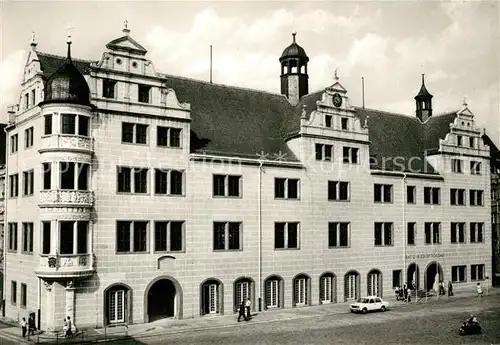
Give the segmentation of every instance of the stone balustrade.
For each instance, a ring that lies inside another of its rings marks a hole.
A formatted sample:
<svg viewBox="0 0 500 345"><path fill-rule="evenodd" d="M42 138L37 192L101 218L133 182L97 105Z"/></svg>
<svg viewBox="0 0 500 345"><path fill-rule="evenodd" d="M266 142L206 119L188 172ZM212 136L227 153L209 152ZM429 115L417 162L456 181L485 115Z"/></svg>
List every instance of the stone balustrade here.
<svg viewBox="0 0 500 345"><path fill-rule="evenodd" d="M63 206L73 205L81 207L91 207L94 203L94 195L93 191L79 190L61 190L44 190L40 191L39 198L39 207L46 207L62 205Z"/></svg>
<svg viewBox="0 0 500 345"><path fill-rule="evenodd" d="M64 277L71 278L84 277L91 276L95 271L93 254L55 254L53 255L46 255L40 256L39 266L36 268L35 272L39 278L60 278Z"/></svg>
<svg viewBox="0 0 500 345"><path fill-rule="evenodd" d="M68 151L75 150L73 151L93 152L94 148L94 142L92 137L88 137L76 135L68 134L55 134L51 135L43 136L41 142L40 152L53 150L58 149L65 149L63 150Z"/></svg>

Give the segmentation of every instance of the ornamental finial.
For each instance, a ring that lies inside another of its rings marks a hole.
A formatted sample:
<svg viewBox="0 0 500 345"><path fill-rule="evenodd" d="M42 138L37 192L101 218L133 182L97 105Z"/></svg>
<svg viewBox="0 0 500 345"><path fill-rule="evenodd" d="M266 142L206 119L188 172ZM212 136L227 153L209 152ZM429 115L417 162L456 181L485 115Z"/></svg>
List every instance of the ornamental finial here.
<svg viewBox="0 0 500 345"><path fill-rule="evenodd" d="M466 96L464 96L462 105L465 107L467 107L468 103L467 105L467 101Z"/></svg>
<svg viewBox="0 0 500 345"><path fill-rule="evenodd" d="M337 68L335 68L334 73L334 77L335 81L338 81L339 79L338 75L338 71Z"/></svg>
<svg viewBox="0 0 500 345"><path fill-rule="evenodd" d="M295 31L293 32L292 33L293 39L293 43L296 43L296 38L297 32Z"/></svg>
<svg viewBox="0 0 500 345"><path fill-rule="evenodd" d="M73 28L72 26L68 26L67 37L67 43L70 44L72 43L71 36L71 31Z"/></svg>
<svg viewBox="0 0 500 345"><path fill-rule="evenodd" d="M128 28L128 21L126 18L124 21L124 29L122 31L124 34L128 36L128 35L130 32L130 30Z"/></svg>

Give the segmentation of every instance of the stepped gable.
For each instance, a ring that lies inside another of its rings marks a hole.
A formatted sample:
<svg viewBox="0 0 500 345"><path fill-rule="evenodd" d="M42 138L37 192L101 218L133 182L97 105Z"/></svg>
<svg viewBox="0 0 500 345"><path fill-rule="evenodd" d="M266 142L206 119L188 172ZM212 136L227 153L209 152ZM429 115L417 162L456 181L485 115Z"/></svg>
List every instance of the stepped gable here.
<svg viewBox="0 0 500 345"><path fill-rule="evenodd" d="M450 112L432 116L425 122L421 125L424 127L424 150L435 150L439 148L439 139L444 139L446 135L450 132L450 125L454 120L457 116L457 111L453 111L455 112Z"/></svg>
<svg viewBox="0 0 500 345"><path fill-rule="evenodd" d="M67 58L62 56L59 56L37 51L37 55L40 63L41 69L43 73L43 77L46 79L49 77L61 67L65 63ZM86 60L76 59L72 58L73 63L80 73L84 74L89 74L88 70L92 61Z"/></svg>
<svg viewBox="0 0 500 345"><path fill-rule="evenodd" d="M278 156L280 152L285 155L282 159L288 161L297 161L296 157L286 146L282 125L283 121L290 121L290 114L293 109L285 96L261 91L210 83L202 81L169 75L165 75L167 87L174 90L180 102L187 102L191 104L192 129L198 137L210 140L203 150L207 153L234 155L256 158L263 151L271 160Z"/></svg>

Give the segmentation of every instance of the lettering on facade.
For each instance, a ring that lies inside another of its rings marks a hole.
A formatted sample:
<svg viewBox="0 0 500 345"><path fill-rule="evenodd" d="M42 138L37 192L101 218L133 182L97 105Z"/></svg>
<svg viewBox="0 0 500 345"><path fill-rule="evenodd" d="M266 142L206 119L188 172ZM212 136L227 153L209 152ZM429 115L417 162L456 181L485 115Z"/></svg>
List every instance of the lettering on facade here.
<svg viewBox="0 0 500 345"><path fill-rule="evenodd" d="M406 259L420 259L437 258L441 258L445 257L445 254L441 253L429 253L425 254L412 254L406 255Z"/></svg>

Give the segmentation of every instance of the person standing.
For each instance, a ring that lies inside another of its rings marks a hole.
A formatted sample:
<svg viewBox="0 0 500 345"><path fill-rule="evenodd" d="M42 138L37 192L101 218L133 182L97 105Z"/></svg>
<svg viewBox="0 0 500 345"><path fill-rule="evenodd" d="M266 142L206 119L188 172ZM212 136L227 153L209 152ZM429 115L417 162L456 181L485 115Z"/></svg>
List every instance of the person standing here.
<svg viewBox="0 0 500 345"><path fill-rule="evenodd" d="M70 316L67 316L67 326L68 328L66 332L66 337L71 337L73 336L72 327L72 322Z"/></svg>
<svg viewBox="0 0 500 345"><path fill-rule="evenodd" d="M20 323L22 330L22 336L24 339L25 335L26 337L27 325L25 317L23 317Z"/></svg>
<svg viewBox="0 0 500 345"><path fill-rule="evenodd" d="M451 281L449 281L448 286L448 296L453 296L453 286Z"/></svg>
<svg viewBox="0 0 500 345"><path fill-rule="evenodd" d="M477 292L478 298L482 298L483 294L482 288L480 283L478 282L476 286L476 290Z"/></svg>
<svg viewBox="0 0 500 345"><path fill-rule="evenodd" d="M31 313L28 320L28 335L34 335L34 334L37 329L36 330L35 317L35 313Z"/></svg>
<svg viewBox="0 0 500 345"><path fill-rule="evenodd" d="M249 319L251 318L251 309L252 303L250 297L248 297L246 301L245 306L248 320Z"/></svg>
<svg viewBox="0 0 500 345"><path fill-rule="evenodd" d="M245 321L248 321L248 318L246 317L245 310L245 303L242 301L239 307L239 313L237 321L240 322L240 318L243 317Z"/></svg>

